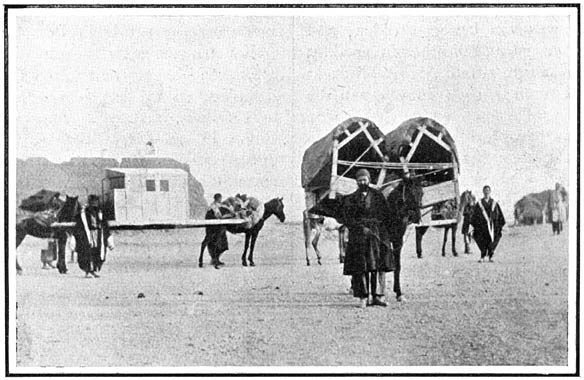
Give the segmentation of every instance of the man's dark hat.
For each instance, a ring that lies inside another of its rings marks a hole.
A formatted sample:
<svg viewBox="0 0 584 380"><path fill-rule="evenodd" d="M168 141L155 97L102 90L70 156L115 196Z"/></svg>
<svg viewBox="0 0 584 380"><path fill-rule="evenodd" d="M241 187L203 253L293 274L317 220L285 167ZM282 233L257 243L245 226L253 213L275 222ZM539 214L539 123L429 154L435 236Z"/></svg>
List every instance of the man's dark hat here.
<svg viewBox="0 0 584 380"><path fill-rule="evenodd" d="M357 170L355 178L358 179L361 177L366 177L370 180L371 180L371 176L368 170L362 168L362 169Z"/></svg>

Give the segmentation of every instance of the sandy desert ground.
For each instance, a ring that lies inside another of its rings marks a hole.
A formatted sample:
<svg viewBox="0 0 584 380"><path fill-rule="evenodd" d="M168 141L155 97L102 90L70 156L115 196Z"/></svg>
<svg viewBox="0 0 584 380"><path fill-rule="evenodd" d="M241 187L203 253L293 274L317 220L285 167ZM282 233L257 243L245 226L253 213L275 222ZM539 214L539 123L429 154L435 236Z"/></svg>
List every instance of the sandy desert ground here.
<svg viewBox="0 0 584 380"><path fill-rule="evenodd" d="M142 367L145 372L154 367L256 366L567 366L568 359L568 234L553 236L549 225L529 227L507 228L494 263L478 263L478 251L475 245L471 255L440 257L442 230L429 230L424 242L425 258L416 259L414 233L407 235L402 261L402 287L408 302L398 303L390 292L389 307L357 308L357 301L349 294L349 278L343 276L336 246L336 233L327 232L320 245L324 257L322 266L314 265L306 267L301 224L281 224L274 219L268 221L258 240L254 268L240 266L243 236L229 235L230 249L223 257L227 265L219 271L210 266L207 253L205 268L196 266L203 230L182 230L115 233L116 249L108 257L99 279L86 279L76 264L69 263L69 275L59 275L57 270L41 270L40 251L48 242L28 236L19 248L26 272L15 280L17 308L17 342L16 363L20 367L66 367ZM392 276L388 276L387 287L391 290ZM459 234L458 249L462 253L462 242Z"/></svg>

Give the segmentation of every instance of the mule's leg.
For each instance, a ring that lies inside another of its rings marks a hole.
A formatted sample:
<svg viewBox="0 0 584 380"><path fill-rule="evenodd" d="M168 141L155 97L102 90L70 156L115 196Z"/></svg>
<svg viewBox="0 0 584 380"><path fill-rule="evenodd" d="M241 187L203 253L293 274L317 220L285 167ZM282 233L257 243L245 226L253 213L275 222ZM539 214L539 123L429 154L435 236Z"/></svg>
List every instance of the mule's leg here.
<svg viewBox="0 0 584 380"><path fill-rule="evenodd" d="M60 274L67 274L66 257L66 251L67 241L68 237L66 233L60 233L57 238L57 268Z"/></svg>
<svg viewBox="0 0 584 380"><path fill-rule="evenodd" d="M259 232L260 231L256 232L251 235L251 239L250 252L248 257L249 265L254 268L255 264L253 260L253 256L256 240L258 236Z"/></svg>
<svg viewBox="0 0 584 380"><path fill-rule="evenodd" d="M321 232L320 228L317 228L315 236L313 240L312 241L312 245L315 251L317 257L317 261L320 266L321 264L321 257L320 253L318 249L318 244L321 233Z"/></svg>
<svg viewBox="0 0 584 380"><path fill-rule="evenodd" d="M310 221L305 214L304 212L303 215L303 228L305 243L305 248L306 260L307 266L310 266L309 254L309 250L311 242L311 238L312 230Z"/></svg>
<svg viewBox="0 0 584 380"><path fill-rule="evenodd" d="M445 248L448 238L448 233L450 229L450 226L445 226L444 229L443 242L442 249L441 253L444 258L445 255Z"/></svg>
<svg viewBox="0 0 584 380"><path fill-rule="evenodd" d="M17 225L16 228L16 247L17 249L27 235L27 234L25 230L21 226Z"/></svg>
<svg viewBox="0 0 584 380"><path fill-rule="evenodd" d="M398 242L393 242L393 252L395 265L394 276L394 280L393 289L396 295L396 299L399 303L404 300L401 290L400 280L401 264L401 252L402 244Z"/></svg>
<svg viewBox="0 0 584 380"><path fill-rule="evenodd" d="M202 268L203 266L203 261L204 251L208 244L209 238L207 234L206 233L203 242L202 240L201 246L199 258L198 263L199 261L199 267Z"/></svg>
<svg viewBox="0 0 584 380"><path fill-rule="evenodd" d="M416 250L417 256L418 258L422 258L422 239L428 228L427 226L424 226L420 227L415 227L416 237Z"/></svg>
<svg viewBox="0 0 584 380"><path fill-rule="evenodd" d="M454 223L452 226L452 253L454 257L458 256L458 254L456 250L456 239L457 223Z"/></svg>
<svg viewBox="0 0 584 380"><path fill-rule="evenodd" d="M246 256L248 248L250 243L251 235L250 233L246 233L245 236L245 242L244 251L242 257L242 264L243 266L247 266Z"/></svg>
<svg viewBox="0 0 584 380"><path fill-rule="evenodd" d="M20 263L20 258L18 254L16 256L16 267L17 273L18 275L22 275L23 271L22 266Z"/></svg>
<svg viewBox="0 0 584 380"><path fill-rule="evenodd" d="M21 264L20 261L20 255L17 249L27 235L25 229L20 224L16 224L16 241L15 258L17 274L20 275L23 273L23 269Z"/></svg>

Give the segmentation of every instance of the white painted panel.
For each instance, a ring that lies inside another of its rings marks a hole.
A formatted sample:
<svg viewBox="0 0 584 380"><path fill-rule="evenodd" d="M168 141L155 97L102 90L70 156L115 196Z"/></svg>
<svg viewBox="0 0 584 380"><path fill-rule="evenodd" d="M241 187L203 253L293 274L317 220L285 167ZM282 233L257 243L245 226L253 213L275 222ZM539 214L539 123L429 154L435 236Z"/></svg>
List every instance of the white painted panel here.
<svg viewBox="0 0 584 380"><path fill-rule="evenodd" d="M423 207L435 204L446 200L458 198L457 189L455 181L444 182L423 188L423 192L422 203Z"/></svg>
<svg viewBox="0 0 584 380"><path fill-rule="evenodd" d="M188 185L188 174L184 171L173 169L119 169L125 177L125 190L116 189L116 221L127 224L160 223L167 223L171 222L180 223L189 219ZM146 180L155 180L155 191L146 191ZM169 185L167 192L160 192L160 180L167 180Z"/></svg>

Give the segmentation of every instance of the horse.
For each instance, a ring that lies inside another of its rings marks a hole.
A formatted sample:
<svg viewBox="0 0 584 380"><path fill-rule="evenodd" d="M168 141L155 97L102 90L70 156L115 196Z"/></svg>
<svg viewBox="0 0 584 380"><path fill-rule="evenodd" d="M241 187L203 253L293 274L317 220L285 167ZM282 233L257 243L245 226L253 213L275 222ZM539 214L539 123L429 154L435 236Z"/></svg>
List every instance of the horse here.
<svg viewBox="0 0 584 380"><path fill-rule="evenodd" d="M282 223L285 222L284 205L281 197L272 199L264 204L264 212L261 218L254 225L229 225L225 227L227 231L233 234L245 233L245 247L241 258L243 266L251 266L255 266L253 259L253 253L258 235L264 225L265 221L273 215L275 215ZM202 267L204 250L208 243L209 239L207 233L202 244L199 259L199 267ZM221 212L225 214L230 211L221 208ZM246 261L245 259L249 248L249 254Z"/></svg>
<svg viewBox="0 0 584 380"><path fill-rule="evenodd" d="M318 242L323 228L331 231L338 230L339 256L339 262L343 264L347 241L347 230L346 226L335 221L334 225L330 226L325 226L325 217L320 215L309 213L308 210L303 210L303 229L305 241L306 260L307 266L310 266L309 253L309 248L311 244L317 256L317 263L321 266L321 257L320 252L318 249ZM314 236L311 235L314 230L315 232Z"/></svg>
<svg viewBox="0 0 584 380"><path fill-rule="evenodd" d="M462 215L464 218L466 209L468 214L468 206L472 207L474 205L475 199L471 192L467 190L461 194L457 208L453 201L444 203L439 211L445 219L457 219L454 223L447 224L435 227L444 229L442 249L442 256L446 256L445 250L448 239L448 233L450 230L452 237L452 256L458 256L456 249L456 235L457 227ZM422 258L422 238L430 226L419 226L415 228L416 236L416 252L418 258ZM463 234L465 243L465 253L469 253L470 236L468 233L468 228L466 228L466 234L463 230Z"/></svg>
<svg viewBox="0 0 584 380"><path fill-rule="evenodd" d="M17 249L26 236L29 235L39 238L48 239L56 239L58 244L57 248L58 256L57 268L61 274L65 274L67 271L65 260L65 249L67 241L71 234L64 230L56 230L51 228L52 222L72 222L80 210L80 205L77 197L66 196L66 200L62 203L57 211L53 213L49 212L35 213L33 216L22 219L16 226L16 247ZM20 261L18 253L16 256L16 264L17 274L22 274L23 270Z"/></svg>
<svg viewBox="0 0 584 380"><path fill-rule="evenodd" d="M388 224L389 236L395 265L393 290L396 295L396 300L400 302L405 300L401 291L400 277L401 269L401 250L403 246L403 238L409 224L417 224L421 219L421 208L423 192L423 188L416 180L409 178L403 178L400 182L386 197L390 212L390 219Z"/></svg>

